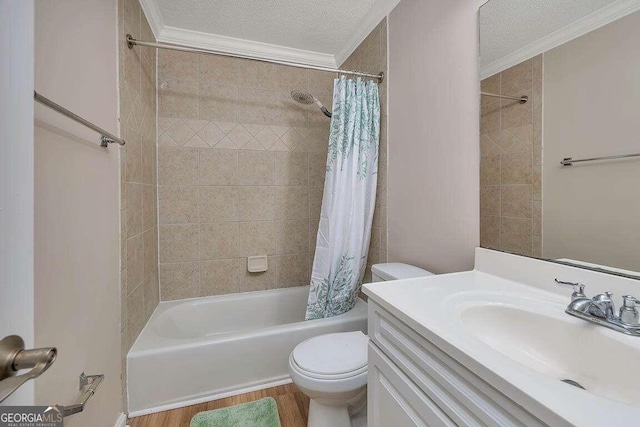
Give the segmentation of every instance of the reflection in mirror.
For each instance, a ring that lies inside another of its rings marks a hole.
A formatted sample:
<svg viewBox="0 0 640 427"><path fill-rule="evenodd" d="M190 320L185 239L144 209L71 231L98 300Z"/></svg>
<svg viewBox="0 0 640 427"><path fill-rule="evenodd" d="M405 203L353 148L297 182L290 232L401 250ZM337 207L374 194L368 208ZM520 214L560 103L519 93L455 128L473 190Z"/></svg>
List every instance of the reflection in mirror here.
<svg viewBox="0 0 640 427"><path fill-rule="evenodd" d="M526 0L491 0L480 9L481 55L481 118L480 130L481 174L481 245L488 248L640 276L640 155L640 119L640 1L585 0L577 6L575 1L533 2ZM577 161L610 156L601 160ZM516 99L496 97L492 95L510 96ZM525 95L528 102L518 102Z"/></svg>

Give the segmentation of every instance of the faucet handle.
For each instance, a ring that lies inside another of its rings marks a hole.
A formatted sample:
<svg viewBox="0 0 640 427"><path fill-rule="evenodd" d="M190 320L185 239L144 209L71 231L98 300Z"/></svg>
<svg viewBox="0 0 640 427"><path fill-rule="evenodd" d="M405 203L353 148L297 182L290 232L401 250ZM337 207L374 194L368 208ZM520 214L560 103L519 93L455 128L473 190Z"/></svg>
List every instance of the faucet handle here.
<svg viewBox="0 0 640 427"><path fill-rule="evenodd" d="M585 285L580 283L575 282L562 281L556 278L555 277L555 281L559 286L573 287L573 292L571 296L572 301L579 298L587 298L584 293Z"/></svg>
<svg viewBox="0 0 640 427"><path fill-rule="evenodd" d="M623 304L619 312L619 317L622 322L628 325L638 325L639 321L639 316L638 311L635 306L640 303L640 301L634 297L629 295L623 295Z"/></svg>

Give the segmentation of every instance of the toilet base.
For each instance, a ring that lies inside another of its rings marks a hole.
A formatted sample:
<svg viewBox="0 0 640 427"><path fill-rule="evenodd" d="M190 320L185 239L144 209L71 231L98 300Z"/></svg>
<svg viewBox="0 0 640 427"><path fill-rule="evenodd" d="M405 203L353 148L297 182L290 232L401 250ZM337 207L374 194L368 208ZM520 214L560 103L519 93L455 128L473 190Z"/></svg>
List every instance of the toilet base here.
<svg viewBox="0 0 640 427"><path fill-rule="evenodd" d="M319 403L315 400L311 398L309 409L309 415L307 427L351 427L351 418L349 412L348 407L344 406L329 406Z"/></svg>

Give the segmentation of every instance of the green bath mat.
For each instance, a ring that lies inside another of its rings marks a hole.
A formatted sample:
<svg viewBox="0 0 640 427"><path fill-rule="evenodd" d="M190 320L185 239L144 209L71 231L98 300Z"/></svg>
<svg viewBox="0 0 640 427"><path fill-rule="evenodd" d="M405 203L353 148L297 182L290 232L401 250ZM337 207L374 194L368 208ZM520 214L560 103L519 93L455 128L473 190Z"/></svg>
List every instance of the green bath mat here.
<svg viewBox="0 0 640 427"><path fill-rule="evenodd" d="M190 423L190 427L281 427L276 401L272 397L268 397L255 401L210 411L197 413L192 419Z"/></svg>

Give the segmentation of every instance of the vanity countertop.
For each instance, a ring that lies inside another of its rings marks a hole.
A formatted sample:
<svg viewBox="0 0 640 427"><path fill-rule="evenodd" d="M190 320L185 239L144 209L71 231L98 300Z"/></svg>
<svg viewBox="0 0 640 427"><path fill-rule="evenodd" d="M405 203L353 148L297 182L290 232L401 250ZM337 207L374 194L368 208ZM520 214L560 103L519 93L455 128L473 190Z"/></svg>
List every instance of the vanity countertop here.
<svg viewBox="0 0 640 427"><path fill-rule="evenodd" d="M617 291L629 284L625 279L561 265L541 266L542 261L479 249L476 256L476 269L472 271L403 280L366 284L363 289L366 295L473 372L543 420L561 419L575 426L600 426L640 419L640 374L636 364L640 357L640 337L629 336L570 316L563 312L570 300L570 292L561 288L537 286L541 281L553 281L554 274L566 279L577 275L596 289L596 282L605 278ZM519 264L521 268L504 274L496 274L500 265ZM528 267L533 275L528 284L515 280L513 276L526 274ZM584 386L588 391L563 383L562 379L574 380Z"/></svg>

